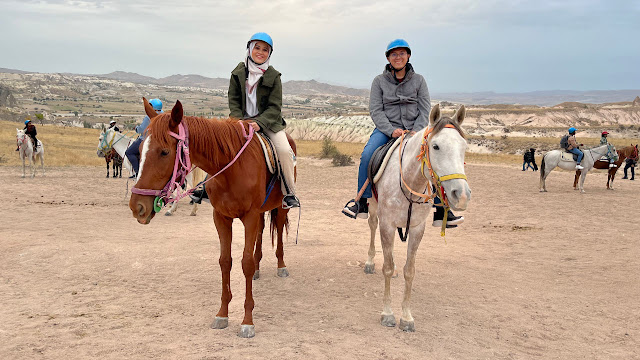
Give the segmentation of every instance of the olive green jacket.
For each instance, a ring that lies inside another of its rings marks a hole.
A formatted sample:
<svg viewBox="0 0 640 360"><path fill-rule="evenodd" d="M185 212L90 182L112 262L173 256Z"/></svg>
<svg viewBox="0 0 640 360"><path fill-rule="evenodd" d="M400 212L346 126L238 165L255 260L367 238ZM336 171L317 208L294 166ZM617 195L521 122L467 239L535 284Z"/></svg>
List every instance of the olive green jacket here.
<svg viewBox="0 0 640 360"><path fill-rule="evenodd" d="M277 132L284 129L286 125L281 113L282 103L282 91L281 74L270 65L258 82L258 87L256 91L258 114L254 119L261 129L268 129L273 132ZM235 117L241 119L245 118L246 114L246 65L242 62L232 71L229 85L228 98L230 113L230 117Z"/></svg>

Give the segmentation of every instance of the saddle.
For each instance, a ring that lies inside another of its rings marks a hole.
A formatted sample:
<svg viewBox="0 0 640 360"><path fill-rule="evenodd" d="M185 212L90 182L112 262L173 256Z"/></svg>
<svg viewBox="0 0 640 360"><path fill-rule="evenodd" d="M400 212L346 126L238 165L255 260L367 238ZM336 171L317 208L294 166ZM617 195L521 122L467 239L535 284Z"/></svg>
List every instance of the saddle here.
<svg viewBox="0 0 640 360"><path fill-rule="evenodd" d="M570 152L566 150L564 150L561 154L561 160L564 161L577 161L577 155Z"/></svg>
<svg viewBox="0 0 640 360"><path fill-rule="evenodd" d="M265 157L265 161L268 169L271 174L278 176L280 176L280 167L278 166L278 162L277 153L269 137L259 132L256 132L257 137L261 145Z"/></svg>
<svg viewBox="0 0 640 360"><path fill-rule="evenodd" d="M392 138L385 144L375 150L370 161L368 165L367 172L368 177L371 184L374 195L377 199L377 191L375 187L375 183L379 180L387 165L392 154L395 149L401 142L401 138Z"/></svg>

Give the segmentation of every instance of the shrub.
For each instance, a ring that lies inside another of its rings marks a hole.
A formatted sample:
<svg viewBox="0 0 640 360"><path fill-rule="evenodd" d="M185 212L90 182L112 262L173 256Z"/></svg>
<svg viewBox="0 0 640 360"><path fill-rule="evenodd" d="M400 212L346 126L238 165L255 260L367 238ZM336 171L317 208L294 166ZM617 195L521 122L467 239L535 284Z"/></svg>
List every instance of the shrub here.
<svg viewBox="0 0 640 360"><path fill-rule="evenodd" d="M355 164L351 156L345 154L339 153L338 153L333 156L332 163L335 166L347 166Z"/></svg>
<svg viewBox="0 0 640 360"><path fill-rule="evenodd" d="M93 128L92 124L85 120L83 123L83 127L85 128L89 128L89 129Z"/></svg>
<svg viewBox="0 0 640 360"><path fill-rule="evenodd" d="M336 155L340 154L337 148L333 142L329 137L324 137L323 142L323 143L320 155L321 158L331 158L335 156Z"/></svg>

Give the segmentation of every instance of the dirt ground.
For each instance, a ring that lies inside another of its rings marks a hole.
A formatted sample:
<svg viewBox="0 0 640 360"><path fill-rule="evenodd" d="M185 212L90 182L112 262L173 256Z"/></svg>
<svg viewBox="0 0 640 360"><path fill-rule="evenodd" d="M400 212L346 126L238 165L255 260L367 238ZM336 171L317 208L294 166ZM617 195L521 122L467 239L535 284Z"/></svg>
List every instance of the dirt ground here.
<svg viewBox="0 0 640 360"><path fill-rule="evenodd" d="M220 303L219 247L210 205L203 206L196 217L190 217L186 200L173 217L156 216L149 226L137 224L124 198L126 179L104 179L104 168L49 168L46 177L21 179L21 168L0 166L5 201L0 212L0 359L170 358L179 359L583 359L640 359L640 223L638 219L640 181L616 180L616 191L605 190L606 173L589 173L583 196L572 189L572 173L555 171L548 179L548 193L538 193L538 173L522 172L519 166L467 164L467 173L473 194L464 225L448 231L445 244L437 229L429 226L418 253L412 301L416 332L408 333L379 325L383 291L382 258L378 242L375 275L362 272L368 249L368 222L346 218L339 210L354 195L357 167L335 168L326 161L304 158L299 161L299 189L303 208L298 245L293 232L285 243L285 258L291 277L277 278L275 253L266 239L261 278L254 282L256 337L248 340L236 336L243 315L244 281L240 265L242 224L236 221L229 328L222 330L209 329ZM392 280L393 309L399 320L404 281L402 275ZM406 246L396 238L395 257L399 270L404 264ZM292 230L297 224L297 212L291 212Z"/></svg>

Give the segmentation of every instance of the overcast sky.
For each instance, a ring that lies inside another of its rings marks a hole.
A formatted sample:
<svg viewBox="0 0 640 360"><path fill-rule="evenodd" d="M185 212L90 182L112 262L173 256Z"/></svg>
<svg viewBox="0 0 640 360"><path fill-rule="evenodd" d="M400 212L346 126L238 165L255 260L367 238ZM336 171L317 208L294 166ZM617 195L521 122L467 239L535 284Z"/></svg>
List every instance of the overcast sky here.
<svg viewBox="0 0 640 360"><path fill-rule="evenodd" d="M274 40L274 52L270 63L283 74L283 81L310 79L368 89L373 78L381 72L386 62L384 52L389 41L396 38L405 38L412 48L411 62L418 73L424 74L432 93L480 91L517 92L543 90L640 89L640 1L614 0L409 0L401 1L347 0L306 1L294 0L266 0L260 1L220 0L113 0L109 1L55 0L0 0L0 67L40 72L63 72L99 74L120 70L156 77L192 73L212 77L228 77L231 71L244 56L246 43L251 34L260 31L268 32Z"/></svg>

